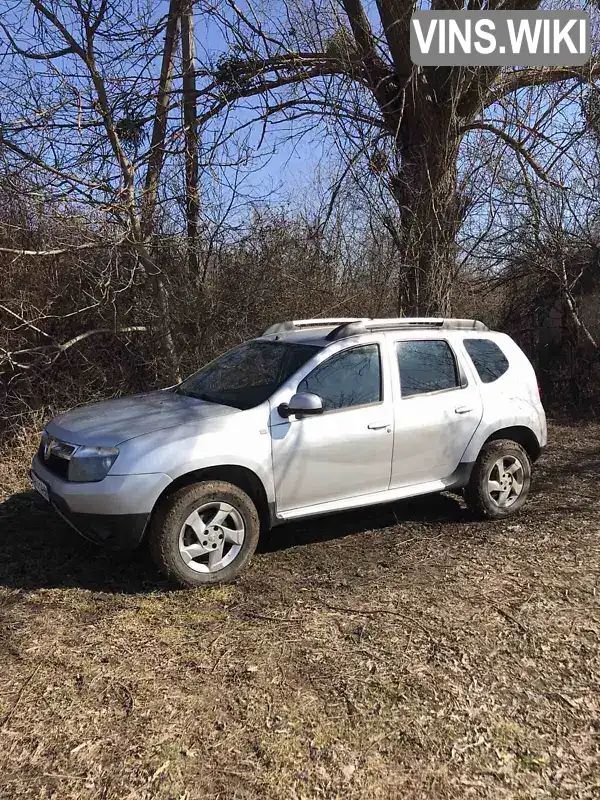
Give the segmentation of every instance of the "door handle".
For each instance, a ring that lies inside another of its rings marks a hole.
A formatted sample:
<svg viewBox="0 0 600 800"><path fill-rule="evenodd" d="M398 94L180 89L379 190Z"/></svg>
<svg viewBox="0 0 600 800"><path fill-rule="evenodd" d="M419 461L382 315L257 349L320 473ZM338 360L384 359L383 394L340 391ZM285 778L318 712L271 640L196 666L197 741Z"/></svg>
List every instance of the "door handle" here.
<svg viewBox="0 0 600 800"><path fill-rule="evenodd" d="M378 430L390 427L390 423L384 422L378 422L376 423L372 423L367 426L369 430Z"/></svg>
<svg viewBox="0 0 600 800"><path fill-rule="evenodd" d="M473 408L466 406L460 406L455 409L455 413L458 414L466 414L474 410L473 409Z"/></svg>

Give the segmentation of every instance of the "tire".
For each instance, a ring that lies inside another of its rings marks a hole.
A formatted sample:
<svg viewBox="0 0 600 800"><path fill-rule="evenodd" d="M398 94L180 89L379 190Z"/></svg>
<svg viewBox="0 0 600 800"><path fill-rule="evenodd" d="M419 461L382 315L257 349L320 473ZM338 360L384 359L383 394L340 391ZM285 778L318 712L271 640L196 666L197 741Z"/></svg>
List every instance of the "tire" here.
<svg viewBox="0 0 600 800"><path fill-rule="evenodd" d="M519 444L511 440L495 440L484 445L475 464L469 483L465 491L465 498L468 506L477 516L492 519L502 519L517 513L525 502L529 493L531 481L531 464L528 454ZM494 488L490 489L491 484Z"/></svg>
<svg viewBox="0 0 600 800"><path fill-rule="evenodd" d="M149 538L150 552L159 570L170 580L181 587L194 588L234 581L247 566L258 544L260 525L257 508L249 496L237 486L224 481L205 481L185 487L171 495L157 510L151 523Z"/></svg>

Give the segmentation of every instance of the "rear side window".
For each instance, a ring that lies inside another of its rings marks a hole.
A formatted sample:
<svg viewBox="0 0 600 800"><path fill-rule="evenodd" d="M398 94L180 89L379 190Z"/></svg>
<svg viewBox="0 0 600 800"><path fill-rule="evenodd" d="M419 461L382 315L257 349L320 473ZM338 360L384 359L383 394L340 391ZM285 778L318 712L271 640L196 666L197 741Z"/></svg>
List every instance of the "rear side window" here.
<svg viewBox="0 0 600 800"><path fill-rule="evenodd" d="M483 383L490 383L496 380L504 374L509 369L509 363L505 355L495 342L485 339L464 339L464 345Z"/></svg>
<svg viewBox="0 0 600 800"><path fill-rule="evenodd" d="M457 388L461 385L454 355L448 343L442 340L423 340L397 342L397 351L402 397L409 397L421 394Z"/></svg>
<svg viewBox="0 0 600 800"><path fill-rule="evenodd" d="M299 385L297 391L315 393L321 397L325 411L380 402L381 398L381 375L379 349L377 345L368 345L354 348L339 353L318 365Z"/></svg>

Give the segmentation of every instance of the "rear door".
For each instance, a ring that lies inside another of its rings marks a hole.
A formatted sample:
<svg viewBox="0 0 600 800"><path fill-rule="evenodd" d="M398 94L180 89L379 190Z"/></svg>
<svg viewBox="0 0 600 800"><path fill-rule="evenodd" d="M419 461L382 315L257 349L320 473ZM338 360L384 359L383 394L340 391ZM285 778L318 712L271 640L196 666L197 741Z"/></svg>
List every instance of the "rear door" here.
<svg viewBox="0 0 600 800"><path fill-rule="evenodd" d="M392 363L392 378L395 401L394 447L390 488L398 488L447 478L456 470L464 452L482 417L483 406L478 386L448 339L430 337L417 340L404 340L390 336Z"/></svg>

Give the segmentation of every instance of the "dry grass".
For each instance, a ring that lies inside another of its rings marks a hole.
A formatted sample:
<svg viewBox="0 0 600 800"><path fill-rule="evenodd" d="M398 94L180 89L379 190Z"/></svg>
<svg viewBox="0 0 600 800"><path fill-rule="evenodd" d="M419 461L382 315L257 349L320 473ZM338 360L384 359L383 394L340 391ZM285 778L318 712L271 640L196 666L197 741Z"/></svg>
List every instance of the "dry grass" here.
<svg viewBox="0 0 600 800"><path fill-rule="evenodd" d="M0 798L189 798L284 798L291 800L322 798L590 798L600 796L599 527L600 428L588 426L553 428L551 448L536 472L535 496L520 517L497 525L472 522L454 497L431 498L277 529L238 585L195 592L169 592L143 555L115 558L81 541L29 493L16 493L0 506Z"/></svg>

